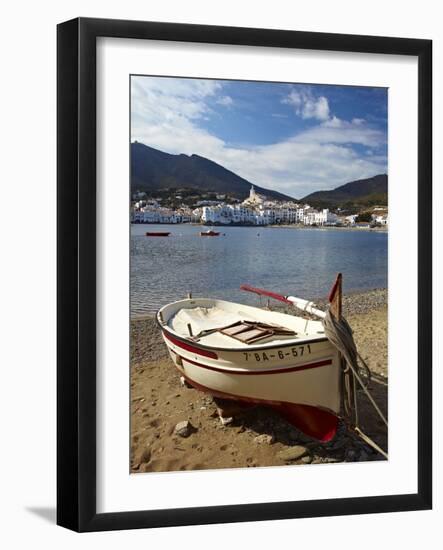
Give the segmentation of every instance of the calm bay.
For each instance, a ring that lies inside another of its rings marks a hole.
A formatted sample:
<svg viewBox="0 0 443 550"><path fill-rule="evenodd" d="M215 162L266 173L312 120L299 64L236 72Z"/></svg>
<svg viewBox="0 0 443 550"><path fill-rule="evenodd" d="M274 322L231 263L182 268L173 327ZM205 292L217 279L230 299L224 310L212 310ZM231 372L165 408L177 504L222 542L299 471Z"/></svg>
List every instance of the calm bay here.
<svg viewBox="0 0 443 550"><path fill-rule="evenodd" d="M380 231L322 228L271 227L219 227L220 237L200 237L200 231L209 229L201 226L184 224L172 225L132 224L131 229L131 316L150 314L169 302L185 298L189 292L197 297L216 297L221 299L257 305L258 297L238 289L244 283L281 293L312 299L326 296L337 272L343 272L345 293L386 287L388 263L388 233ZM170 237L146 237L146 231L170 231Z"/></svg>

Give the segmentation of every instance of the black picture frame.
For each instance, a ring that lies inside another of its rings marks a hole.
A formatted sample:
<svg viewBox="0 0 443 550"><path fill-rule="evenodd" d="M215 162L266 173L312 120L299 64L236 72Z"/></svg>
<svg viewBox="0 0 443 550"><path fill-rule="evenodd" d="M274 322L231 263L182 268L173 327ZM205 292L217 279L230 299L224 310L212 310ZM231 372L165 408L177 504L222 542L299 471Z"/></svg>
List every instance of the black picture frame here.
<svg viewBox="0 0 443 550"><path fill-rule="evenodd" d="M57 34L57 140L58 221L57 360L57 524L78 531L92 531L313 517L431 509L432 504L432 383L431 379L432 343L432 83L432 44L430 40L336 34L150 22L79 18L59 24ZM416 494L235 505L112 513L96 513L96 251L96 41L97 37L106 37L287 48L415 56L418 60L418 341L418 489Z"/></svg>

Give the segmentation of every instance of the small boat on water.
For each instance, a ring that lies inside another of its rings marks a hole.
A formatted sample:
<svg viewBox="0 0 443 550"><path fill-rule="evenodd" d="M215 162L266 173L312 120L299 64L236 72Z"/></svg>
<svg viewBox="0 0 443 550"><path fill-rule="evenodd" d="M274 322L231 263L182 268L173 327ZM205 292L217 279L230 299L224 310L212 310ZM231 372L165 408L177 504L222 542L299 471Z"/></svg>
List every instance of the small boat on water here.
<svg viewBox="0 0 443 550"><path fill-rule="evenodd" d="M170 234L170 232L146 232L145 235L149 237L168 237Z"/></svg>
<svg viewBox="0 0 443 550"><path fill-rule="evenodd" d="M200 232L200 236L208 236L210 237L215 236L219 236L220 234L220 232L218 232L211 230L207 230L209 231L202 231Z"/></svg>
<svg viewBox="0 0 443 550"><path fill-rule="evenodd" d="M327 338L321 321L211 298L189 298L168 304L158 311L157 320L172 360L182 376L195 388L217 397L248 403L268 405L278 410L281 414L305 433L322 441L330 441L336 433L341 402L341 357L339 351ZM320 318L326 315L311 302L290 296L286 297L270 292L243 285L242 289L265 295L294 305ZM331 292L330 299L341 316L341 274Z"/></svg>

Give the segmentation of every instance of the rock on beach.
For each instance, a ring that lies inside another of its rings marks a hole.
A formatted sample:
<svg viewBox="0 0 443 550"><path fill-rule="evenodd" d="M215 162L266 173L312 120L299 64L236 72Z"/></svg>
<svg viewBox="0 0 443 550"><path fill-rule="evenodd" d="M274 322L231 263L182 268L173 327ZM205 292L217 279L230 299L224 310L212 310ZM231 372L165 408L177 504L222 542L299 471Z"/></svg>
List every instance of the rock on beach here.
<svg viewBox="0 0 443 550"><path fill-rule="evenodd" d="M175 430L174 430L176 434L184 438L190 437L189 436L193 433L197 431L197 429L187 420L180 422L175 426Z"/></svg>
<svg viewBox="0 0 443 550"><path fill-rule="evenodd" d="M305 456L309 452L307 448L299 445L294 446L289 448L281 451L278 454L279 458L285 461L289 461L289 462L298 460Z"/></svg>

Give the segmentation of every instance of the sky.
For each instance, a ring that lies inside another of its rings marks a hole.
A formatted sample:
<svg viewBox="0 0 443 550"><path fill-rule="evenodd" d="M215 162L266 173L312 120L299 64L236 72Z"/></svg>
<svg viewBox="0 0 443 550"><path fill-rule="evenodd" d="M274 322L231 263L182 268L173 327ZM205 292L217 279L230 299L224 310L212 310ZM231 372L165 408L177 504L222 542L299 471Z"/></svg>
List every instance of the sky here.
<svg viewBox="0 0 443 550"><path fill-rule="evenodd" d="M138 76L131 76L131 141L137 141L171 154L198 154L218 163L254 184L281 192L296 198L301 198L314 191L332 189L347 182L387 172L387 88L349 87L350 86L237 81Z"/></svg>

